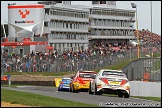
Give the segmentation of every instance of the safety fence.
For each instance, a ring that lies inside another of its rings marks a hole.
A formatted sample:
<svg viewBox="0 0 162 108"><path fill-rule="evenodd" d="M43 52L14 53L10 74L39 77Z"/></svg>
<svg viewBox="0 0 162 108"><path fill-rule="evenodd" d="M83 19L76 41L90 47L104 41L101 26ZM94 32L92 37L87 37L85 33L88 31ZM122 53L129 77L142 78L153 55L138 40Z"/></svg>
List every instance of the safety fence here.
<svg viewBox="0 0 162 108"><path fill-rule="evenodd" d="M4 62L3 58L1 58L3 62L1 62L1 72L18 72L16 71L23 72L71 72L81 70L93 70L99 68L103 68L109 66L118 64L122 62L130 59L130 56L131 56L132 59L137 57L137 50L132 50L131 53L131 55L129 50L125 50L127 51L121 52L110 53L107 55L103 55L99 54L93 55L86 55L82 56L68 57L67 58L56 56L53 60L52 56L46 56L46 59L44 60L40 60L40 58L36 56L35 58L24 58L20 61L22 62L17 62L17 59L14 63L13 61L9 59L5 62Z"/></svg>
<svg viewBox="0 0 162 108"><path fill-rule="evenodd" d="M97 54L86 55L86 53L84 56L78 55L80 56L69 57L57 56L53 58L53 57L49 55L42 59L38 56L26 58L22 58L20 62L17 61L17 58L14 62L11 58L7 58L5 61L1 54L1 74L2 76L4 72L51 72L74 72L80 70L92 70L106 67L119 64L123 62L124 61L131 61L129 64L122 69L126 74L127 75L129 80L137 80L156 81L161 81L161 58L151 58L153 57L147 58L141 58L137 60L132 60L136 58L137 58L137 49L132 49L131 51L127 50L120 52L109 53L105 55ZM145 52L141 50L140 53L142 55L149 54L149 52ZM160 54L162 53L160 52L156 52ZM149 77L148 79L146 78Z"/></svg>
<svg viewBox="0 0 162 108"><path fill-rule="evenodd" d="M144 57L137 60L134 60L127 65L128 66L123 67L123 69L122 69L126 74L129 80L132 81L153 81L157 82L160 81L161 83L161 57Z"/></svg>

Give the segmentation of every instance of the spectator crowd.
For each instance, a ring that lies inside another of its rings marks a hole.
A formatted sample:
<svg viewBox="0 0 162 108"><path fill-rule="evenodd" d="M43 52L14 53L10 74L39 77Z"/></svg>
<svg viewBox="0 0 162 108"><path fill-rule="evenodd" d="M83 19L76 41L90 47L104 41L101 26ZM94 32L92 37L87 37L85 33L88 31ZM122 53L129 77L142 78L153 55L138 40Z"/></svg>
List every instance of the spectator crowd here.
<svg viewBox="0 0 162 108"><path fill-rule="evenodd" d="M132 48L132 54L134 50L135 51L137 52L137 47L133 47L125 43L122 43L118 45L115 45L115 43L108 43L100 42L96 42L87 49L81 49L81 48L76 51L70 50L65 51L61 54L56 51L57 50L49 51L45 51L45 53L42 52L37 50L28 53L22 57L20 57L20 55L13 52L11 54L5 51L1 54L1 66L3 66L2 70L0 71L7 72L11 71L28 72L41 72L48 71L53 72L52 68L56 68L56 72L58 69L58 65L62 66L59 68L64 68L64 69L68 66L73 66L70 68L80 69L76 67L76 63L80 63L82 61L91 60L95 61L94 60L99 59L96 57L101 57L101 61L96 61L102 63L104 58L103 57L107 56L111 60L117 59L116 56L120 58L125 57L126 59L129 51L129 48ZM145 52L145 55L148 51L150 47L151 48L156 52L161 52L161 37L158 35L147 30L141 30L143 31L139 31L139 36L141 41L142 39L144 44L142 50L143 51ZM135 31L135 37L137 37L136 33ZM86 64L89 65L91 64ZM63 71L65 70L60 70Z"/></svg>

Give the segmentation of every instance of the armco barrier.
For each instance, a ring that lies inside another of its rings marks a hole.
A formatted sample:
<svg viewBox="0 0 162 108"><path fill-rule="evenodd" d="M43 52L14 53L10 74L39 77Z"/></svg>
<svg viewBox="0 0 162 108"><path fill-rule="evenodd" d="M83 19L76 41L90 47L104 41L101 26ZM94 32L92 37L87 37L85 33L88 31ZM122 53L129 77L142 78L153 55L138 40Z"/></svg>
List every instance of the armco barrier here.
<svg viewBox="0 0 162 108"><path fill-rule="evenodd" d="M161 82L151 82L137 81L130 81L130 96L146 96L157 97L161 97Z"/></svg>

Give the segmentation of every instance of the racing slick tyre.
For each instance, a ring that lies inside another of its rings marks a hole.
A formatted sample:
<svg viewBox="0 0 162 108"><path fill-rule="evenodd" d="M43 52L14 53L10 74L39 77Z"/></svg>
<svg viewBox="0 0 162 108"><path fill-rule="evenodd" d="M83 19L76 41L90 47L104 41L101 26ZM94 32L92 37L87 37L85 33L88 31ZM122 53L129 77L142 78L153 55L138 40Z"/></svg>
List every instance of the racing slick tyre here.
<svg viewBox="0 0 162 108"><path fill-rule="evenodd" d="M93 92L91 90L91 83L90 83L88 92L90 93L88 94L93 94Z"/></svg>
<svg viewBox="0 0 162 108"><path fill-rule="evenodd" d="M72 89L71 89L73 93L77 93L77 90L74 89L74 84L72 84Z"/></svg>
<svg viewBox="0 0 162 108"><path fill-rule="evenodd" d="M95 83L95 90L94 94L97 95L102 95L102 92L101 91L97 92L97 88Z"/></svg>
<svg viewBox="0 0 162 108"><path fill-rule="evenodd" d="M124 94L124 98L129 98L130 94L126 93Z"/></svg>

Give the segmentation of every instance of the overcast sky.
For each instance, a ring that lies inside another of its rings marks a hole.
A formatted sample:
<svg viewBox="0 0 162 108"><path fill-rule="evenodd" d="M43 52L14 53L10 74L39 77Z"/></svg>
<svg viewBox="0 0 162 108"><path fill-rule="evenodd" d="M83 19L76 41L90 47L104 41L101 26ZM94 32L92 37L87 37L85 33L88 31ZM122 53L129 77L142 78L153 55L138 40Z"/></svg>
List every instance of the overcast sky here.
<svg viewBox="0 0 162 108"><path fill-rule="evenodd" d="M132 9L131 4L131 3L135 3L137 6L137 10L138 24L138 28L139 30L146 29L150 30L151 32L151 14L150 1L117 1L116 4L117 4L117 8L124 9L135 10L135 8ZM161 1L152 1L152 32L156 33L160 35L161 35ZM17 5L34 4L38 2L36 1L1 1L1 24L4 21L8 22L8 7L7 9L8 3L16 3L16 5ZM92 5L92 1L72 1L72 4L75 5L80 5L78 4L85 5ZM135 23L134 25L136 25Z"/></svg>

